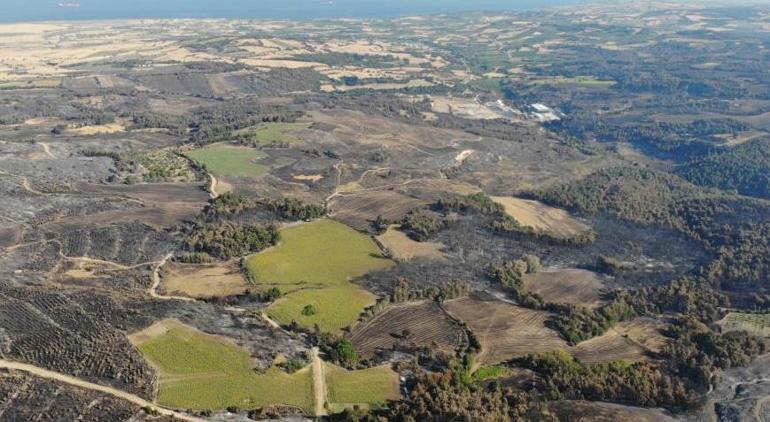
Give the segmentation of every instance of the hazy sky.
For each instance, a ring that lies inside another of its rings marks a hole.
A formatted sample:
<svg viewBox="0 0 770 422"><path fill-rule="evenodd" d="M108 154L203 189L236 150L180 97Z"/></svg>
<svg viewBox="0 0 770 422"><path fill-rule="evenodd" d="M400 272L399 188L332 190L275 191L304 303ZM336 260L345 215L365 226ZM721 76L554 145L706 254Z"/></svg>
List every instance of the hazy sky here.
<svg viewBox="0 0 770 422"><path fill-rule="evenodd" d="M230 17L284 19L304 19L338 17L381 17L405 15L446 13L475 10L519 10L585 2L585 0L121 0L0 0L0 21L29 21L33 20L134 18L153 17ZM64 3L80 3L78 8L59 7L60 1Z"/></svg>

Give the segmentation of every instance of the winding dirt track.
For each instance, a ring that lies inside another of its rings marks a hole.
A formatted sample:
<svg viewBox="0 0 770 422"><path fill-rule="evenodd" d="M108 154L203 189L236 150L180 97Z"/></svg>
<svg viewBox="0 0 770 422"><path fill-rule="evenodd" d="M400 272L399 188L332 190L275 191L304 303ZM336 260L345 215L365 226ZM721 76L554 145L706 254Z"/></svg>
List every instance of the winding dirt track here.
<svg viewBox="0 0 770 422"><path fill-rule="evenodd" d="M159 287L161 279L160 276L160 270L165 264L173 255L173 253L169 253L158 263L154 270L152 275L152 279L153 283L149 290L150 296L156 299L165 300L180 300L182 301L193 302L197 300L195 298L179 296L169 296L161 295L157 293L157 288Z"/></svg>
<svg viewBox="0 0 770 422"><path fill-rule="evenodd" d="M136 395L110 387L97 384L32 365L4 360L0 358L0 368L27 372L36 376L64 383L78 387L107 394L130 402L143 407L149 407L154 409L160 414L173 417L181 420L197 422L204 420L202 419L179 412L161 407Z"/></svg>

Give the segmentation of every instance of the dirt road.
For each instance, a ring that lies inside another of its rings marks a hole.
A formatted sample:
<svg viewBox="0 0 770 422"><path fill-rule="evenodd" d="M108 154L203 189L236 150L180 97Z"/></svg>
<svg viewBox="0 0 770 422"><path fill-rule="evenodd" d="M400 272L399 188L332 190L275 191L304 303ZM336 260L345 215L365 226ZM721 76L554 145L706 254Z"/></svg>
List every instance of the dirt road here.
<svg viewBox="0 0 770 422"><path fill-rule="evenodd" d="M320 357L318 348L314 347L311 351L311 368L313 376L313 388L315 396L315 406L314 410L315 416L322 416L327 414L325 407L327 393L327 389L324 372L323 362Z"/></svg>
<svg viewBox="0 0 770 422"><path fill-rule="evenodd" d="M130 402L143 407L149 407L154 409L159 413L163 415L172 416L181 420L198 422L204 420L202 419L179 412L159 407L153 403L133 394L113 388L93 383L80 379L32 365L4 360L0 358L0 368L27 372L39 377L56 381L82 388L107 394Z"/></svg>
<svg viewBox="0 0 770 422"><path fill-rule="evenodd" d="M158 263L153 272L152 279L153 283L149 290L150 296L156 299L165 300L178 300L192 302L196 301L196 299L188 297L178 296L169 296L161 295L157 293L157 289L159 286L161 279L160 274L160 270L165 264L173 255L173 253L169 253Z"/></svg>

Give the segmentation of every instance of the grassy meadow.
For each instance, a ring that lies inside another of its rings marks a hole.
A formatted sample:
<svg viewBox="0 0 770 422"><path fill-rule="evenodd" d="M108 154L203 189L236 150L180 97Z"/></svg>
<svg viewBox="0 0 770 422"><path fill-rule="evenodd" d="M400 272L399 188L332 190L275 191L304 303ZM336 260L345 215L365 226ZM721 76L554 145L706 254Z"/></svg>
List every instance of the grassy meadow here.
<svg viewBox="0 0 770 422"><path fill-rule="evenodd" d="M290 132L309 128L310 124L306 122L298 122L296 123L264 123L258 126L239 130L235 132L235 135L245 139L255 141L258 145L265 146L276 144L282 144L286 143L291 144L300 140Z"/></svg>
<svg viewBox="0 0 770 422"><path fill-rule="evenodd" d="M194 150L186 153L186 155L206 168L210 172L216 175L226 176L247 177L257 177L262 175L267 172L268 167L260 164L255 161L265 157L265 154L258 150L247 147L233 146L221 144L217 144Z"/></svg>

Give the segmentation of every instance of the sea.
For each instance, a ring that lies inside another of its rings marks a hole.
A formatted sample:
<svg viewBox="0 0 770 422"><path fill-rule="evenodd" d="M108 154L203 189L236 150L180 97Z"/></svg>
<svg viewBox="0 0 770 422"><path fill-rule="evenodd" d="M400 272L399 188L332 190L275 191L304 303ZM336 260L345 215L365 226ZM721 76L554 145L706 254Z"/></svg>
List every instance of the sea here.
<svg viewBox="0 0 770 422"><path fill-rule="evenodd" d="M64 0L60 1L44 0L0 0L0 22L26 22L33 21L167 18L227 18L297 20L343 18L381 18L418 15L443 14L477 11L514 11L533 10L564 5L572 5L588 2L584 0Z"/></svg>

